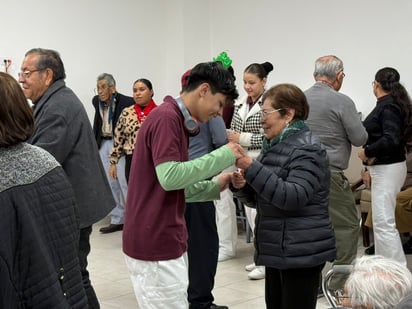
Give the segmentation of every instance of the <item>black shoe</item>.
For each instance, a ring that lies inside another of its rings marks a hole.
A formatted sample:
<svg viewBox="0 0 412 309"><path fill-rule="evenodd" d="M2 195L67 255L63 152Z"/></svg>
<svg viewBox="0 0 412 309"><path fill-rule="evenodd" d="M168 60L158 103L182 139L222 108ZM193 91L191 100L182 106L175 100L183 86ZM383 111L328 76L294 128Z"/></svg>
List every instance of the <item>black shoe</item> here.
<svg viewBox="0 0 412 309"><path fill-rule="evenodd" d="M104 234L108 233L112 233L114 232L123 230L123 224L110 224L110 225L106 227L102 227L99 231Z"/></svg>
<svg viewBox="0 0 412 309"><path fill-rule="evenodd" d="M371 245L371 246L365 249L364 253L367 255L374 255L375 253L375 249L374 245Z"/></svg>
<svg viewBox="0 0 412 309"><path fill-rule="evenodd" d="M208 308L211 309L228 309L228 306L220 305L213 304Z"/></svg>

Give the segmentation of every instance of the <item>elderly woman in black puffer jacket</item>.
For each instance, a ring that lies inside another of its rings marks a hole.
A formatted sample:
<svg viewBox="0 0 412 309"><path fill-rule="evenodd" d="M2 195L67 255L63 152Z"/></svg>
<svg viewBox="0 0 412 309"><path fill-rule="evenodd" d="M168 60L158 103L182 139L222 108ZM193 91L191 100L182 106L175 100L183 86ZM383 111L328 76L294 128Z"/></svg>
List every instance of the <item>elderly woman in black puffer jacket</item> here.
<svg viewBox="0 0 412 309"><path fill-rule="evenodd" d="M232 187L238 198L248 205L255 204L257 211L255 236L255 263L266 267L265 295L267 308L288 309L309 309L316 308L317 294L321 271L325 263L334 259L336 254L335 241L328 211L329 171L327 155L318 138L311 133L303 121L307 118L309 109L305 95L298 87L290 84L281 84L271 88L263 95L262 117L261 122L265 136L261 153L256 160L246 156L237 161L237 166L241 170L233 174Z"/></svg>

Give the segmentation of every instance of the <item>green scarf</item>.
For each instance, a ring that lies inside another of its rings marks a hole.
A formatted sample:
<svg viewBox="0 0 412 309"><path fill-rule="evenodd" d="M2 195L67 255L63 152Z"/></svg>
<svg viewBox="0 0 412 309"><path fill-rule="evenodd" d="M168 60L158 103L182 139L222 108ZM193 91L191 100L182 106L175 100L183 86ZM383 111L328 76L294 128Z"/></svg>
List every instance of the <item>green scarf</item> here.
<svg viewBox="0 0 412 309"><path fill-rule="evenodd" d="M265 153L274 145L282 141L292 134L294 134L299 131L306 126L303 120L295 120L291 122L282 130L282 132L271 140L264 138L263 141L262 147L263 153Z"/></svg>

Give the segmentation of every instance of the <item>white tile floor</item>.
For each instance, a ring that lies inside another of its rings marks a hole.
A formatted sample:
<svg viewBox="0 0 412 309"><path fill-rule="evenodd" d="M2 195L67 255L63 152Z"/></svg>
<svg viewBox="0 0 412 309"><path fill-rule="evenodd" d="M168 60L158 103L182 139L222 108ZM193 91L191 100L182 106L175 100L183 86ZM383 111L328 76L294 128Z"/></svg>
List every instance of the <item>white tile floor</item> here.
<svg viewBox="0 0 412 309"><path fill-rule="evenodd" d="M98 230L102 226L108 224L107 218L95 225L91 240L92 250L89 259L89 268L90 276L100 302L102 309L121 309L138 308L134 295L131 283L127 272L121 247L121 238L122 232L117 232L110 234L100 234ZM215 288L213 292L215 299L215 303L227 305L231 309L256 309L265 308L264 295L264 280L253 281L248 279L244 266L248 264L252 261L253 249L253 245L246 243L244 234L239 233L238 250L236 258L219 263L216 277ZM318 299L317 309L321 309L330 308L324 298ZM360 240L359 253L362 254L364 249ZM408 265L412 265L412 255L408 256Z"/></svg>

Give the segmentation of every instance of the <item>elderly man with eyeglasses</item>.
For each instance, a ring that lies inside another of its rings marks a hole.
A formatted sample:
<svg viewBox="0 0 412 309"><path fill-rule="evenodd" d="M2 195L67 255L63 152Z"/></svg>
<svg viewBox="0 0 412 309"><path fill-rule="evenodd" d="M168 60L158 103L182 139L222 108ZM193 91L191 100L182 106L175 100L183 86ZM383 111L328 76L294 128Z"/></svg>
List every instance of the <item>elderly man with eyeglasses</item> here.
<svg viewBox="0 0 412 309"><path fill-rule="evenodd" d="M337 251L337 257L334 264L351 264L356 257L359 234L359 217L349 182L343 172L348 166L352 146L362 146L366 141L368 136L353 101L346 95L339 92L345 77L343 63L337 56L329 55L318 58L315 63L314 77L316 82L312 87L305 91L310 110L306 123L312 132L319 136L328 153L331 175L330 179L329 212L334 229ZM342 287L344 279L332 281L332 288L337 289Z"/></svg>
<svg viewBox="0 0 412 309"><path fill-rule="evenodd" d="M97 94L93 97L92 101L95 111L93 126L94 133L99 149L100 156L106 172L106 176L110 185L115 202L115 207L110 214L110 225L101 228L100 232L104 234L123 230L125 206L128 186L125 174L125 156L121 157L117 163L118 175L117 179L113 179L109 174L110 164L110 155L113 145L113 140L115 128L120 115L124 108L131 106L135 103L133 98L119 93L116 89L116 83L114 78L111 74L103 73L97 77Z"/></svg>
<svg viewBox="0 0 412 309"><path fill-rule="evenodd" d="M70 88L66 87L65 80L66 75L63 63L58 52L53 50L36 48L28 51L25 55L19 76L19 80L26 98L31 100L34 106L35 130L29 142L46 150L54 156L64 169L74 190L78 212L79 222L78 256L83 284L88 300L88 308L100 308L99 303L94 290L89 279L89 274L87 270L87 258L90 251L90 237L92 230L92 225L108 214L113 207L114 201L108 184L92 130L87 114L82 103ZM48 195L55 199L62 198L45 188L43 194Z"/></svg>

